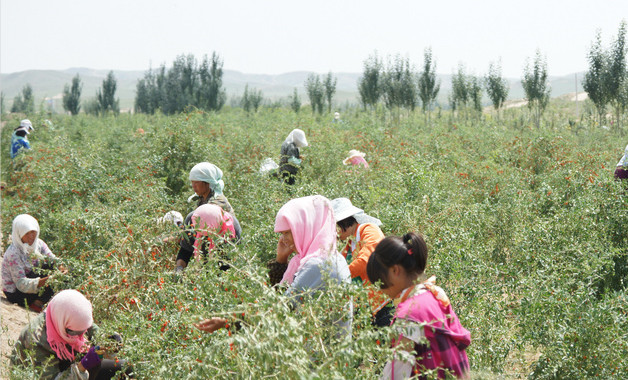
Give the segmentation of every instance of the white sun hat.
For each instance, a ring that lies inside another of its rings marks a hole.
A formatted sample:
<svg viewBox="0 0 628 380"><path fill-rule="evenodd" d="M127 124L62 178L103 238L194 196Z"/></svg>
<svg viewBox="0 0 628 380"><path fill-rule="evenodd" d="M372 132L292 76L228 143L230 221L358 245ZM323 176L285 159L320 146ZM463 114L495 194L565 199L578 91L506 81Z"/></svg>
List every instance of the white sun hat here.
<svg viewBox="0 0 628 380"><path fill-rule="evenodd" d="M28 119L25 119L21 120L19 128L21 128L25 129L27 133L30 133L30 131L34 130L34 129L30 120Z"/></svg>
<svg viewBox="0 0 628 380"><path fill-rule="evenodd" d="M366 155L366 154L357 150L351 150L349 151L349 155L344 161L343 159L343 164L346 165L347 165L351 164L350 160L354 157L360 157L364 158Z"/></svg>
<svg viewBox="0 0 628 380"><path fill-rule="evenodd" d="M359 224L370 223L374 224L378 226L382 225L382 222L378 219L367 214L361 209L354 206L348 198L337 198L330 201L333 209L336 222L340 221L353 216Z"/></svg>
<svg viewBox="0 0 628 380"><path fill-rule="evenodd" d="M173 223L177 226L181 225L183 222L183 217L181 213L177 211L173 210L168 212L167 212L161 220L162 223L172 222Z"/></svg>

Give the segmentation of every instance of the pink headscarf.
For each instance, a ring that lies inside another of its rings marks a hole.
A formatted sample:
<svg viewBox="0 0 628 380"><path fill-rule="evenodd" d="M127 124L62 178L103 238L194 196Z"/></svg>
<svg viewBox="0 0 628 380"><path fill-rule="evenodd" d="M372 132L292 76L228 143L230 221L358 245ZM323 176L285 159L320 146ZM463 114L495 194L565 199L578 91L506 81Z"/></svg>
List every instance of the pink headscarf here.
<svg viewBox="0 0 628 380"><path fill-rule="evenodd" d="M213 241L210 237L203 239L204 236L208 236L208 234L217 235L221 236L226 235L230 238L235 238L235 229L233 219L229 213L224 211L221 207L214 204L205 204L198 207L194 212L192 216L192 225L197 231L197 232L194 244L195 249L194 252L196 256L201 249L200 246L202 240L206 240L208 243L208 250L213 249L215 245Z"/></svg>
<svg viewBox="0 0 628 380"><path fill-rule="evenodd" d="M92 314L92 304L79 291L71 290L63 290L54 296L45 309L47 340L50 346L60 359L73 361L75 357L75 352L83 352L86 344L85 333L78 336L71 336L66 333L66 329L77 331L84 331L91 327L93 323ZM71 346L69 351L67 345Z"/></svg>
<svg viewBox="0 0 628 380"><path fill-rule="evenodd" d="M290 200L277 212L274 231L279 232L291 230L297 253L290 261L281 282L292 283L294 276L303 266L309 260L316 257L325 257L336 250L336 225L330 201L323 196L317 195Z"/></svg>

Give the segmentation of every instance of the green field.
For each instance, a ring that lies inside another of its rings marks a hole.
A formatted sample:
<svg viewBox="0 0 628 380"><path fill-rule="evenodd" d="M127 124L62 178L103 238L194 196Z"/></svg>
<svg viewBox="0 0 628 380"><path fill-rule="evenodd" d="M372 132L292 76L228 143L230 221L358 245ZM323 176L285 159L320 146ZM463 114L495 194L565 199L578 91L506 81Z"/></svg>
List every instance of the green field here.
<svg viewBox="0 0 628 380"><path fill-rule="evenodd" d="M283 296L267 286L265 262L274 257L278 236L273 231L275 214L288 199L319 193L329 198L346 197L383 222L386 235L420 231L431 249L426 274L437 276L437 283L447 292L463 325L471 331L472 343L468 350L473 378L622 378L628 371L628 307L626 284L628 277L628 204L624 187L613 180L613 171L628 141L618 133L597 127L587 121L569 125L574 111L566 104L553 103L539 131L531 126L524 109L509 109L498 122L494 115L455 117L446 112L433 115L429 126L421 113L393 116L385 112L346 111L341 124L331 124L331 118L314 118L306 109L298 115L285 109L266 109L249 117L238 108L216 113L193 112L172 117L123 114L117 117L51 116L52 125L43 122L44 116L28 115L36 126L31 138L33 149L22 156L14 169L8 153L10 135L19 118L9 118L2 132L2 230L5 248L14 216L27 212L39 220L44 241L72 268L71 276L57 279L56 288L71 287L81 290L94 304L94 316L103 333L120 332L126 340L118 355L131 361L140 378L376 378L390 353L388 333L370 328L367 307L357 308L352 341L332 344L323 340L327 310L348 296L360 299L360 290L329 295L311 303L311 307L291 310ZM176 234L174 228L155 221L172 208L185 214L192 209L185 199L193 193L186 177L193 164L202 161L212 161L224 171L225 191L243 227L243 241L229 252L233 268L223 273L211 265L192 264L182 278L172 275L176 245L160 243L160 237ZM304 149L304 168L293 188L257 172L264 157L278 158L280 144L293 127L303 129L311 146ZM234 314L246 321L241 331L201 334L190 325L204 317ZM349 169L341 164L350 148L366 152L370 170ZM14 369L12 379L31 378L27 370Z"/></svg>

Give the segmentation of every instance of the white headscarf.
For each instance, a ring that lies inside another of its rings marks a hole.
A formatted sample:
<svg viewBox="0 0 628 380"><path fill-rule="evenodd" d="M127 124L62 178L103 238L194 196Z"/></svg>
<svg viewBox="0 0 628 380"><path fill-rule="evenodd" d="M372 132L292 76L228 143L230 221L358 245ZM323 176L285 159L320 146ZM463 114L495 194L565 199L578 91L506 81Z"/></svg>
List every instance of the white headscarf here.
<svg viewBox="0 0 628 380"><path fill-rule="evenodd" d="M298 129L293 129L288 136L285 141L287 143L295 143L295 145L299 148L307 147L308 143L306 139L305 134L302 130Z"/></svg>
<svg viewBox="0 0 628 380"><path fill-rule="evenodd" d="M617 167L624 167L628 166L628 145L627 145L623 156L619 162L618 161Z"/></svg>
<svg viewBox="0 0 628 380"><path fill-rule="evenodd" d="M23 253L27 254L34 253L38 253L40 248L39 245L39 235L40 229L37 220L33 217L27 214L22 214L15 217L12 227L12 243ZM37 231L37 235L33 244L33 246L22 242L22 237L31 231Z"/></svg>
<svg viewBox="0 0 628 380"><path fill-rule="evenodd" d="M222 180L223 172L216 166L208 162L203 162L194 166L190 172L189 179L191 181L200 181L204 182L209 183L210 187L213 191L215 195L221 195L224 188L224 181Z"/></svg>

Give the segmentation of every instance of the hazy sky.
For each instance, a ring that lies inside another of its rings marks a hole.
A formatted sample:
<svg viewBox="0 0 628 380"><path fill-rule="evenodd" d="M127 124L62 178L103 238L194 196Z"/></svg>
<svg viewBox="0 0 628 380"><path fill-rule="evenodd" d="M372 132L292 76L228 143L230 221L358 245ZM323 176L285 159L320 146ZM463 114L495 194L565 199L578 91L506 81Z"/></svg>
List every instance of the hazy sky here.
<svg viewBox="0 0 628 380"><path fill-rule="evenodd" d="M78 0L0 0L0 72L9 73L31 69L65 69L73 67L85 67L97 69L144 70L164 64L170 65L176 55L192 53L199 59L215 50L224 59L224 68L249 73L275 74L292 71L339 72L361 72L364 60L376 51L382 56L401 54L417 66L422 65L424 48L432 47L439 74L450 74L462 61L471 73L484 74L490 62L501 58L504 76L521 77L526 58L533 56L537 48L547 57L549 75L563 75L587 69L586 54L597 30L601 30L604 44L608 45L616 35L621 19L628 19L628 0L521 0L431 0L355 0L347 1L309 0L175 0L114 0L100 1Z"/></svg>

